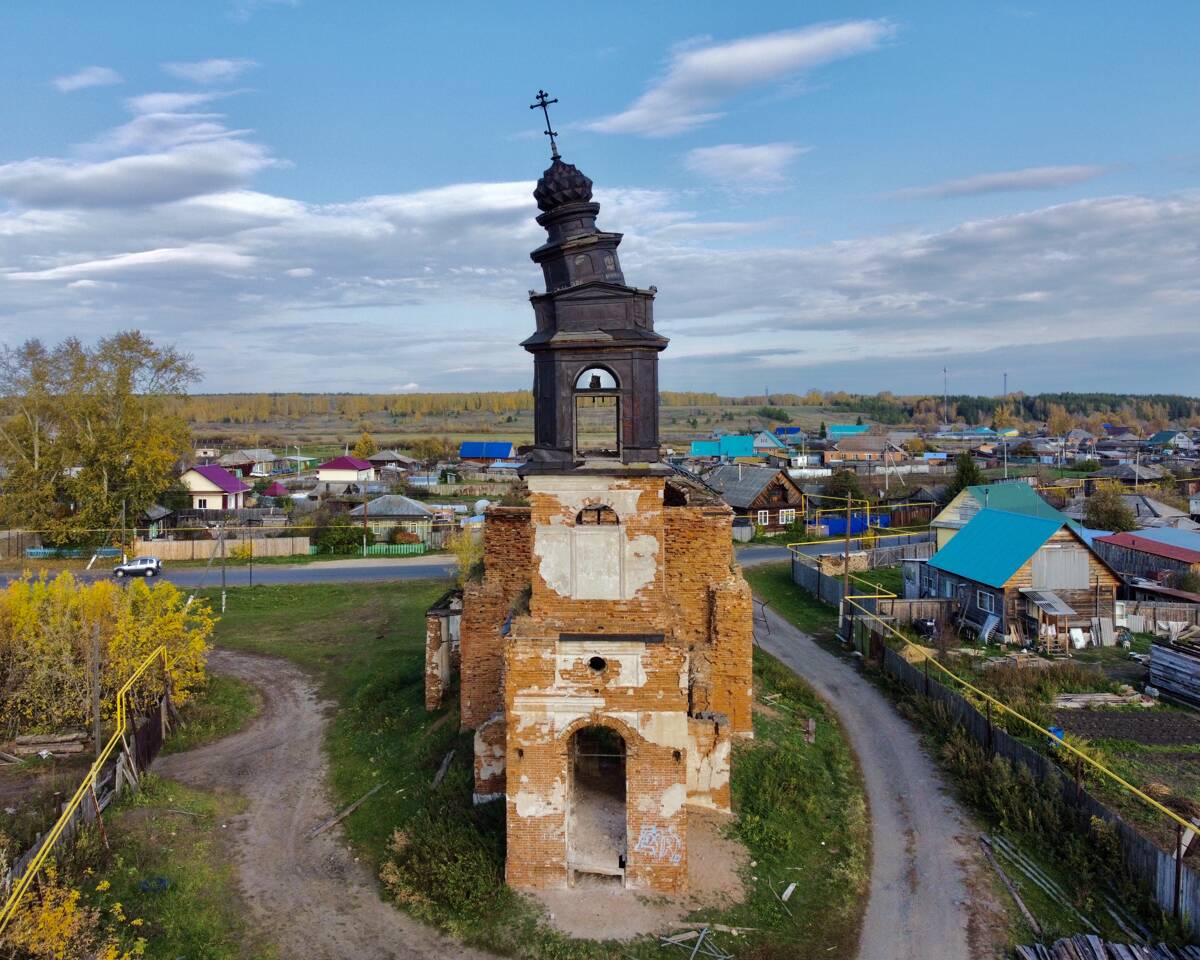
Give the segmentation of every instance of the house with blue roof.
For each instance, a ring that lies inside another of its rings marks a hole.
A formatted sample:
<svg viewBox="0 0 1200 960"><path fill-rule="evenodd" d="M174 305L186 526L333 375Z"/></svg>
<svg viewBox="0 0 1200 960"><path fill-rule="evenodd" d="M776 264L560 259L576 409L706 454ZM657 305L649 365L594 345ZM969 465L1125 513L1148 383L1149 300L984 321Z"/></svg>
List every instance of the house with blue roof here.
<svg viewBox="0 0 1200 960"><path fill-rule="evenodd" d="M509 460L513 458L514 452L514 446L512 442L504 441L462 441L458 455L460 460L489 464L498 460Z"/></svg>
<svg viewBox="0 0 1200 960"><path fill-rule="evenodd" d="M983 642L1015 639L1054 653L1063 653L1093 640L1095 618L1114 617L1116 594L1122 579L1085 541L1080 532L1062 515L1033 515L988 507L979 511L919 572L919 596L956 599L960 623L975 632Z"/></svg>

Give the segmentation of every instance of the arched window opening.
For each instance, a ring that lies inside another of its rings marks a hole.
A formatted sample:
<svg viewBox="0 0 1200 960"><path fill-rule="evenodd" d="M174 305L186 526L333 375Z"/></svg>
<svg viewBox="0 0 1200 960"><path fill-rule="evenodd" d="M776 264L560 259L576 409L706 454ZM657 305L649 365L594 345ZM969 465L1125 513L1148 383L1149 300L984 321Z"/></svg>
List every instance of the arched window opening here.
<svg viewBox="0 0 1200 960"><path fill-rule="evenodd" d="M575 412L575 453L580 459L614 459L620 457L620 408L619 385L612 372L602 367L591 367L582 371L575 380L574 394Z"/></svg>
<svg viewBox="0 0 1200 960"><path fill-rule="evenodd" d="M601 504L583 507L576 516L576 525L614 525L619 524L619 517L612 508L606 505Z"/></svg>
<svg viewBox="0 0 1200 960"><path fill-rule="evenodd" d="M570 806L568 826L570 870L574 873L584 873L623 881L627 852L626 815L626 743L618 732L606 726L588 726L577 731L570 740Z"/></svg>

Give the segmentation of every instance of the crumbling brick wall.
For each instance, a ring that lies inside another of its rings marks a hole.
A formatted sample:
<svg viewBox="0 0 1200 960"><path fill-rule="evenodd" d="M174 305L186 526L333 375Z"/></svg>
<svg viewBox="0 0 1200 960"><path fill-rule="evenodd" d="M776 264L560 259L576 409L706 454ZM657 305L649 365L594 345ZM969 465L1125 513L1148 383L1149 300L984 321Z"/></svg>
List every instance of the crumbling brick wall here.
<svg viewBox="0 0 1200 960"><path fill-rule="evenodd" d="M720 712L729 718L731 731L738 736L752 736L752 602L750 588L734 562L732 534L732 512L725 504L666 508L665 514L666 546L666 586L676 634L684 639L691 654L690 689L692 712Z"/></svg>
<svg viewBox="0 0 1200 960"><path fill-rule="evenodd" d="M445 690L451 678L450 646L448 637L444 637L445 618L434 613L428 613L426 617L425 674L425 706L428 711L434 711L440 709Z"/></svg>
<svg viewBox="0 0 1200 960"><path fill-rule="evenodd" d="M515 600L528 584L530 575L532 532L529 521L530 510L524 507L492 507L486 512L484 526L484 573L482 581L472 581L465 586L460 641L461 675L461 729L473 729L486 722L502 705L501 679L503 664L501 631Z"/></svg>
<svg viewBox="0 0 1200 960"><path fill-rule="evenodd" d="M730 774L731 770L731 741L728 717L714 713L688 717L688 804L726 812L731 810Z"/></svg>
<svg viewBox="0 0 1200 960"><path fill-rule="evenodd" d="M474 741L475 758L474 763L475 780L474 799L476 803L486 802L503 796L506 788L505 768L506 742L506 715L499 710L476 730Z"/></svg>

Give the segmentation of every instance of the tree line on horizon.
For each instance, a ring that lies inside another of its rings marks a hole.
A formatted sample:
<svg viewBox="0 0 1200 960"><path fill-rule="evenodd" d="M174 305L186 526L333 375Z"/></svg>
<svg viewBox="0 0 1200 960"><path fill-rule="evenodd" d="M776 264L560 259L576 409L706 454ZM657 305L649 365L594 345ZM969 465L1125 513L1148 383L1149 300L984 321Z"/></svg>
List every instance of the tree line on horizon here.
<svg viewBox="0 0 1200 960"><path fill-rule="evenodd" d="M943 422L1001 427L1042 424L1091 427L1097 433L1102 423L1118 423L1137 431L1160 429L1173 425L1200 426L1200 398L1171 394L1140 394L1101 392L1012 393L1007 397L960 395L899 395L886 391L874 394L811 390L805 393L774 393L728 397L714 392L662 391L659 398L663 407L728 407L765 408L812 407L857 414L884 425L915 424L932 428ZM529 390L387 394L329 393L251 393L193 394L175 399L176 413L191 424L223 424L242 425L275 421L298 421L318 417L355 421L379 414L417 423L427 417L442 417L476 413L500 417L532 412L534 400Z"/></svg>

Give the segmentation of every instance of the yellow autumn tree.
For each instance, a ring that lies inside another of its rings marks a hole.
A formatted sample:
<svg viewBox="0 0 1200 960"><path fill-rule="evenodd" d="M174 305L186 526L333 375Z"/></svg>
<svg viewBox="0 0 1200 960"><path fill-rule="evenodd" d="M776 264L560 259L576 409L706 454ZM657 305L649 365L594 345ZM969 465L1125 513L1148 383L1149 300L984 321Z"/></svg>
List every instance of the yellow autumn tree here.
<svg viewBox="0 0 1200 960"><path fill-rule="evenodd" d="M195 688L204 681L208 643L215 621L205 603L188 604L178 589L166 581L151 588L143 581L133 581L126 588L106 580L84 585L65 572L54 579L27 577L11 582L0 596L0 740L24 732L50 732L87 725L91 718L90 683L94 633L98 630L102 719L112 718L115 693L159 644L165 645L171 660L172 697L177 704L185 703ZM161 671L154 669L134 689L134 706L148 705L162 685Z"/></svg>

